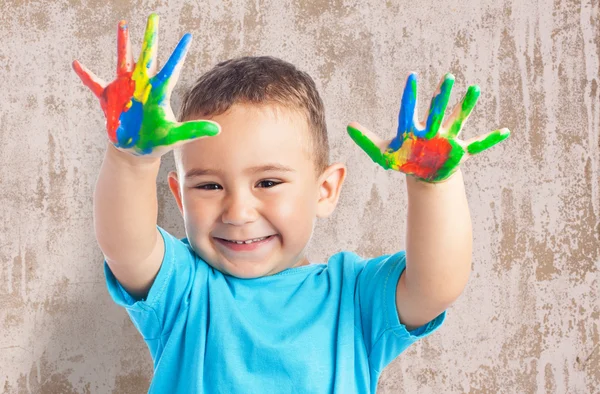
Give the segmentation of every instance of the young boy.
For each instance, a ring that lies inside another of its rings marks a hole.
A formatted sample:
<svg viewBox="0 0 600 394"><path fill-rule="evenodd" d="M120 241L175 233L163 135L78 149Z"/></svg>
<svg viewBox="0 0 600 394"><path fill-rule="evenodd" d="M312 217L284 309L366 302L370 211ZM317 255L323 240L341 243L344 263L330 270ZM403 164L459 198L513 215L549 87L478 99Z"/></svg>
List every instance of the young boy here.
<svg viewBox="0 0 600 394"><path fill-rule="evenodd" d="M124 306L150 349L155 371L150 393L374 393L383 368L415 341L434 332L444 321L445 310L461 294L470 273L471 225L459 162L508 136L506 131L496 132L467 145L454 138L473 106L479 91L472 91L452 116L445 136L438 132L450 92L452 77L446 76L434 100L426 128L413 123L416 82L411 75L403 98L398 138L382 142L355 123L349 126L350 135L378 164L407 173L408 208L406 252L366 260L348 251L333 255L326 264L310 264L304 254L316 220L330 215L336 206L347 170L343 164L330 164L323 104L310 77L284 61L268 57L244 58L222 62L200 78L184 98L179 123L175 121L168 101L190 41L186 34L163 69L155 76L157 16L151 15L148 22L141 58L135 65L130 54L126 23L119 23L118 79L106 86L75 61L74 69L99 98L106 116L110 141L94 194L96 237L106 258L105 270L109 292L117 304ZM184 219L187 239L178 240L157 226L156 179L162 154L174 149L177 171L169 173L169 185Z"/></svg>

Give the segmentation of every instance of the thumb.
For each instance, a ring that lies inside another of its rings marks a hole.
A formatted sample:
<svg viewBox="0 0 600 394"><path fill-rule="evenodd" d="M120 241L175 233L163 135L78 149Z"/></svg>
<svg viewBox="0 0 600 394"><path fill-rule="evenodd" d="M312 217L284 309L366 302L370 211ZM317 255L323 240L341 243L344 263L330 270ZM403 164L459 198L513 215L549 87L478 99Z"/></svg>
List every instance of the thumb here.
<svg viewBox="0 0 600 394"><path fill-rule="evenodd" d="M106 84L92 72L76 60L72 61L72 67L83 83L86 86L99 98L102 94L106 86Z"/></svg>
<svg viewBox="0 0 600 394"><path fill-rule="evenodd" d="M385 168L389 168L384 158L382 153L387 148L388 142L383 140L366 128L355 122L351 122L347 127L347 132L357 145L366 152L373 161Z"/></svg>
<svg viewBox="0 0 600 394"><path fill-rule="evenodd" d="M214 136L220 133L221 129L220 125L214 121L202 120L197 121L190 121L176 124L165 137L164 145L171 145L188 141L189 140L210 136Z"/></svg>

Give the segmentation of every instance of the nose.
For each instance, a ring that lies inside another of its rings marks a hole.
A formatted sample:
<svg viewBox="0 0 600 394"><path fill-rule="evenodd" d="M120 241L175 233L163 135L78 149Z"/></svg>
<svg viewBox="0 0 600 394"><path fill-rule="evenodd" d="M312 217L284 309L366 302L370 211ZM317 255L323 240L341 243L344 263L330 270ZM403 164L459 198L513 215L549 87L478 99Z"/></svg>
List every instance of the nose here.
<svg viewBox="0 0 600 394"><path fill-rule="evenodd" d="M241 193L233 193L228 196L225 201L225 204L222 215L222 219L223 223L239 226L256 221L258 217L258 213L256 209L255 199L252 195Z"/></svg>

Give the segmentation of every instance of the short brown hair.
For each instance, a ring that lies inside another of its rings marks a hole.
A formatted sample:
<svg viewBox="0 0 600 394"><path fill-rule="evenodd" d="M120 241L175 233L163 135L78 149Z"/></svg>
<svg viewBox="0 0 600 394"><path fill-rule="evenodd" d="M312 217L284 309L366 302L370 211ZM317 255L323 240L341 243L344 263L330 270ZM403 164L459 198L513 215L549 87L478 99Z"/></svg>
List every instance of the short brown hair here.
<svg viewBox="0 0 600 394"><path fill-rule="evenodd" d="M329 150L324 107L313 80L307 73L299 70L292 64L274 57L263 56L259 57L242 57L221 62L199 78L191 89L185 93L179 115L180 121L189 120L194 117L202 117L219 115L225 112L235 103L266 104L277 104L289 109L298 110L306 116L311 136L312 150L315 157L315 164L317 171L321 172L327 167L329 160Z"/></svg>

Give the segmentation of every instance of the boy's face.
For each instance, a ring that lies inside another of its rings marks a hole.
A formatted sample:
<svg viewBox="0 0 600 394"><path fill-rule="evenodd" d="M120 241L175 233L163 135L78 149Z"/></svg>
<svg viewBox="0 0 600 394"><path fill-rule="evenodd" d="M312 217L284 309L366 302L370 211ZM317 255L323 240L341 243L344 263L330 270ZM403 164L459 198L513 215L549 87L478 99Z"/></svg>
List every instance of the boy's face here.
<svg viewBox="0 0 600 394"><path fill-rule="evenodd" d="M182 146L176 158L179 171L169 174L169 184L184 218L186 232L191 246L207 263L224 273L243 278L252 278L274 274L288 268L308 264L304 252L312 234L315 218L328 216L336 205L345 174L345 167L335 163L318 176L315 167L307 121L301 114L276 106L258 106L247 104L236 104L223 114L210 118L221 125L223 131L219 135L194 141Z"/></svg>

